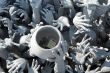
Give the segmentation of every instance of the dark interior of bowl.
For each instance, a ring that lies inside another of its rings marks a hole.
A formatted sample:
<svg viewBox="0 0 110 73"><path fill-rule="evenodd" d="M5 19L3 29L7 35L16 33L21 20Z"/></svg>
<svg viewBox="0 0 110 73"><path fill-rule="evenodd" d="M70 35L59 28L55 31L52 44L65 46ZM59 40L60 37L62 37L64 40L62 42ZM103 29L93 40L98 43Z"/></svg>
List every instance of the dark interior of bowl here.
<svg viewBox="0 0 110 73"><path fill-rule="evenodd" d="M47 49L50 49L54 47L58 44L59 40L59 36L56 30L50 27L47 27L40 29L37 34L36 36L36 40L40 47Z"/></svg>

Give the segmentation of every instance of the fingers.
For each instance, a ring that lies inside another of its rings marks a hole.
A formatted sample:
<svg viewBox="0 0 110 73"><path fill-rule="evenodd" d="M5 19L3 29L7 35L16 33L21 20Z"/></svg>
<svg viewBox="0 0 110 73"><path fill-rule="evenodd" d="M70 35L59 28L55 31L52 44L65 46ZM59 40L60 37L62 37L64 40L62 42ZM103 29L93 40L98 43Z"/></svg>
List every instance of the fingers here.
<svg viewBox="0 0 110 73"><path fill-rule="evenodd" d="M85 49L87 49L90 44L91 43L87 43L87 46L86 44Z"/></svg>
<svg viewBox="0 0 110 73"><path fill-rule="evenodd" d="M22 18L24 15L24 13L21 13L20 17Z"/></svg>
<svg viewBox="0 0 110 73"><path fill-rule="evenodd" d="M19 70L20 66L18 65L13 72L14 73L15 73Z"/></svg>
<svg viewBox="0 0 110 73"><path fill-rule="evenodd" d="M12 67L14 64L9 64L11 65L7 65L7 67L8 69Z"/></svg>
<svg viewBox="0 0 110 73"><path fill-rule="evenodd" d="M32 64L31 68L32 67L34 67L35 63L35 59L33 59Z"/></svg>
<svg viewBox="0 0 110 73"><path fill-rule="evenodd" d="M48 13L48 9L42 8L44 9L40 12L44 14Z"/></svg>
<svg viewBox="0 0 110 73"><path fill-rule="evenodd" d="M36 69L38 65L38 61L36 59L34 67Z"/></svg>
<svg viewBox="0 0 110 73"><path fill-rule="evenodd" d="M87 44L90 40L92 38L88 38L90 39L86 39L85 42L84 40L82 44Z"/></svg>
<svg viewBox="0 0 110 73"><path fill-rule="evenodd" d="M11 13L11 16L15 15L16 13L17 15L17 11L13 11L15 12Z"/></svg>
<svg viewBox="0 0 110 73"><path fill-rule="evenodd" d="M83 30L88 31L90 30L82 25L80 26Z"/></svg>
<svg viewBox="0 0 110 73"><path fill-rule="evenodd" d="M63 25L61 25L60 28L61 32L63 29Z"/></svg>
<svg viewBox="0 0 110 73"><path fill-rule="evenodd" d="M77 17L78 15L78 17L82 15L82 12L78 12L76 15Z"/></svg>
<svg viewBox="0 0 110 73"><path fill-rule="evenodd" d="M13 72L13 71L16 67L16 65L13 65L9 70L8 72Z"/></svg>
<svg viewBox="0 0 110 73"><path fill-rule="evenodd" d="M37 71L40 69L40 65L39 64L36 68L36 72Z"/></svg>
<svg viewBox="0 0 110 73"><path fill-rule="evenodd" d="M18 20L20 19L16 17L17 11L15 11L11 14L11 18L13 18L14 20Z"/></svg>
<svg viewBox="0 0 110 73"><path fill-rule="evenodd" d="M36 69L34 70L38 71L40 67L40 65L38 65L38 61L36 60L35 62L35 59L33 59L31 68Z"/></svg>
<svg viewBox="0 0 110 73"><path fill-rule="evenodd" d="M86 18L86 15L80 15L79 18L82 19Z"/></svg>
<svg viewBox="0 0 110 73"><path fill-rule="evenodd" d="M83 25L85 27L92 27L92 25L85 23L81 23L81 25Z"/></svg>
<svg viewBox="0 0 110 73"><path fill-rule="evenodd" d="M82 40L82 42L86 40L87 36L87 35L86 33Z"/></svg>

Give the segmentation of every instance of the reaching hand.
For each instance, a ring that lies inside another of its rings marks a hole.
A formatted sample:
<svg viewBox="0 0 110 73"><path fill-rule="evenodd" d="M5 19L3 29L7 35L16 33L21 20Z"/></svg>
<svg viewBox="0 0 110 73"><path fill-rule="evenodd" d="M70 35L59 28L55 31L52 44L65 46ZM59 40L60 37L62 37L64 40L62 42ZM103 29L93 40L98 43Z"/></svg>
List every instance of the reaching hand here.
<svg viewBox="0 0 110 73"><path fill-rule="evenodd" d="M59 27L62 32L64 26L70 27L69 21L67 17L63 16L60 16L57 20L53 20L53 26L57 27L58 29Z"/></svg>
<svg viewBox="0 0 110 73"><path fill-rule="evenodd" d="M29 20L29 19L28 15L26 11L22 9L18 9L17 7L11 7L9 11L10 14L12 19L16 21L20 20L21 18L22 22L28 22Z"/></svg>
<svg viewBox="0 0 110 73"><path fill-rule="evenodd" d="M38 61L36 60L35 62L34 58L31 66L30 68L28 65L28 73L40 73L38 71L40 67L40 65L38 65Z"/></svg>
<svg viewBox="0 0 110 73"><path fill-rule="evenodd" d="M41 10L42 18L43 20L50 25L52 25L52 23L54 19L54 17L52 11L48 9L44 8L43 8L42 12Z"/></svg>
<svg viewBox="0 0 110 73"><path fill-rule="evenodd" d="M92 25L88 24L90 20L89 19L85 19L86 15L82 15L82 13L80 11L79 14L78 12L74 18L73 17L73 22L77 29L81 31L79 33L84 31L89 31L89 28L87 27L92 27ZM78 34L78 33L77 33L77 34Z"/></svg>
<svg viewBox="0 0 110 73"><path fill-rule="evenodd" d="M9 65L8 63L7 68L10 70L7 72L12 73L16 73L17 72L22 73L26 66L27 62L24 58L21 58L17 59L13 61L9 62Z"/></svg>
<svg viewBox="0 0 110 73"><path fill-rule="evenodd" d="M43 68L42 66L41 73L51 73L54 67L54 64L50 62L46 62L46 64Z"/></svg>

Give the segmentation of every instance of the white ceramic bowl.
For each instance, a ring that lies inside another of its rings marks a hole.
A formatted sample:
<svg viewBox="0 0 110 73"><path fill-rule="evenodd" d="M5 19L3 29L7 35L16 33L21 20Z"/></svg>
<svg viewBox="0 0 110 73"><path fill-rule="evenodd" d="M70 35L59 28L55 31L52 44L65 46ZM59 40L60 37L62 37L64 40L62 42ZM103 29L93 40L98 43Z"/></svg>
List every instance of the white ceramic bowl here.
<svg viewBox="0 0 110 73"><path fill-rule="evenodd" d="M59 30L56 28L50 25L45 25L47 26L42 26L37 29L33 34L30 42L30 48L31 46L30 51L30 55L34 56L38 56L38 57L43 59L54 58L53 53L52 55L52 50L54 50L59 49L57 48L61 45L60 42L63 41L63 38Z"/></svg>

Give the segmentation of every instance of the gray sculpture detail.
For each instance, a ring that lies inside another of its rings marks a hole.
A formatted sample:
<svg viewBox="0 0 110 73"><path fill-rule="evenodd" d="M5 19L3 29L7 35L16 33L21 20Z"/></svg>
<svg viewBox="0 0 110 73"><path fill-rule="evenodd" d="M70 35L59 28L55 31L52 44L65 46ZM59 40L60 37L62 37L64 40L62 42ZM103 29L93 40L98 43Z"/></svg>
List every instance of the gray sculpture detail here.
<svg viewBox="0 0 110 73"><path fill-rule="evenodd" d="M109 73L110 71L110 39L110 0L0 0L0 73Z"/></svg>

